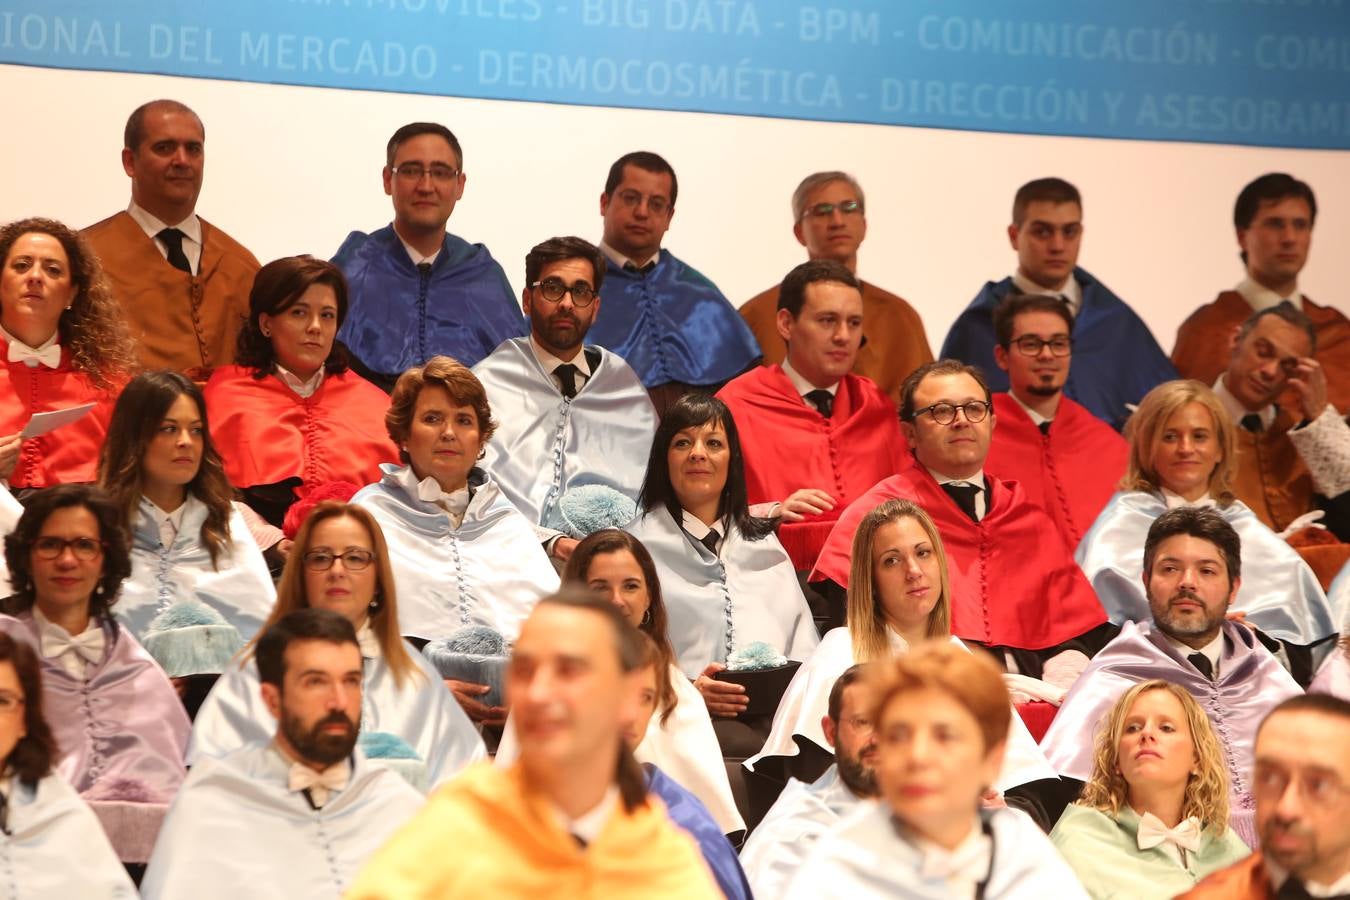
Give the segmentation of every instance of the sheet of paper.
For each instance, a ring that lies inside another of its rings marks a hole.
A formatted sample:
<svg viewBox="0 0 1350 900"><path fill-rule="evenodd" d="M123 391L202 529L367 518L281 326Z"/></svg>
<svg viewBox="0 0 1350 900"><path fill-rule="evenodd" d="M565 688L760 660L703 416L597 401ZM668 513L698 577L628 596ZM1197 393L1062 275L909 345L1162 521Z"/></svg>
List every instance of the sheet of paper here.
<svg viewBox="0 0 1350 900"><path fill-rule="evenodd" d="M96 404L92 402L60 410L35 413L21 432L22 439L27 439L40 436L60 427L75 421L81 418L94 408Z"/></svg>

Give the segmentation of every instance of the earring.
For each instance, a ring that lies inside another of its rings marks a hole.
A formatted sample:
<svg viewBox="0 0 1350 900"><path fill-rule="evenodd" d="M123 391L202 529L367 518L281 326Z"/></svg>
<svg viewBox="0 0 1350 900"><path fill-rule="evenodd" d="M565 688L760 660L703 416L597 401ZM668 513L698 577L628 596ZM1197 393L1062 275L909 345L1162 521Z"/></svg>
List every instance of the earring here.
<svg viewBox="0 0 1350 900"><path fill-rule="evenodd" d="M368 605L368 612L371 614L377 613L382 607L382 603L381 598L377 595L372 599Z"/></svg>
<svg viewBox="0 0 1350 900"><path fill-rule="evenodd" d="M650 607L645 611L641 620L640 619L639 627L650 626L652 622L652 615Z"/></svg>

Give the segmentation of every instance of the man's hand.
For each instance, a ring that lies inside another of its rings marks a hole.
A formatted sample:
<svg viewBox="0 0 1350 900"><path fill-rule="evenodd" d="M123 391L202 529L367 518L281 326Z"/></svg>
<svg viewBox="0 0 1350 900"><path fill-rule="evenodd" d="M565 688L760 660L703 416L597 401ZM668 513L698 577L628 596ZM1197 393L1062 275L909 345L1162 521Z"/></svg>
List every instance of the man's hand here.
<svg viewBox="0 0 1350 900"><path fill-rule="evenodd" d="M837 502L827 491L811 488L803 488L792 493L782 503L781 515L784 522L798 522L809 516L818 515L833 509Z"/></svg>
<svg viewBox="0 0 1350 900"><path fill-rule="evenodd" d="M451 679L446 679L445 683L461 706L472 721L486 725L500 726L504 724L509 708L501 706L488 706L476 698L488 693L491 688L485 685Z"/></svg>
<svg viewBox="0 0 1350 900"><path fill-rule="evenodd" d="M1300 357L1295 364L1295 372L1290 378L1287 384L1297 392L1305 420L1315 419L1323 413L1328 403L1328 391L1325 371L1317 360L1309 357Z"/></svg>
<svg viewBox="0 0 1350 900"><path fill-rule="evenodd" d="M711 676L725 669L725 665L718 663L710 663L695 681L694 685L700 692L711 715L718 718L735 718L748 708L748 695L743 685L717 680Z"/></svg>

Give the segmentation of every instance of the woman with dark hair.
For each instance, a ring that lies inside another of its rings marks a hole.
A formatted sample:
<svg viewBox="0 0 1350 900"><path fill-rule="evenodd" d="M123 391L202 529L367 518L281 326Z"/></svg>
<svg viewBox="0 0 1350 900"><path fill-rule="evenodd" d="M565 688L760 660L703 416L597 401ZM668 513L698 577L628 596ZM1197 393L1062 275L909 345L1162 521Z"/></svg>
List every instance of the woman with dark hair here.
<svg viewBox="0 0 1350 900"><path fill-rule="evenodd" d="M639 515L625 529L641 540L653 556L666 599L670 639L684 675L693 680L714 718L733 719L747 708L748 698L743 686L714 679L732 653L754 642L763 642L790 659L805 660L819 643L817 631L788 556L772 532L773 522L749 515L743 461L736 426L726 405L714 397L689 393L672 405L657 429L638 503Z"/></svg>
<svg viewBox="0 0 1350 900"><path fill-rule="evenodd" d="M134 368L134 346L98 261L82 236L56 221L31 217L0 228L0 342L5 361L0 366L0 475L12 488L36 488L58 483L93 481L99 449L107 432L112 402ZM25 440L21 433L35 414L53 412L92 403L95 408L75 420Z"/></svg>
<svg viewBox="0 0 1350 900"><path fill-rule="evenodd" d="M123 586L117 616L144 642L157 615L176 605L200 600L248 639L254 635L271 608L276 594L262 553L249 535L208 430L207 411L199 386L178 372L161 371L141 374L128 383L115 405L110 432L99 461L99 481L119 510L132 535L132 573ZM166 665L173 675L219 673L219 666L189 673ZM183 654L191 658L194 649L189 645Z"/></svg>
<svg viewBox="0 0 1350 900"><path fill-rule="evenodd" d="M7 615L0 616L0 630L37 648L41 658L43 703L60 753L56 771L90 803L106 804L118 825L108 833L123 862L146 862L167 804L182 782L189 723L180 700L162 670L128 631L119 625L110 611L131 568L129 540L121 512L102 491L87 485L63 485L34 493L14 532L5 538L5 553L15 592L0 604Z"/></svg>
<svg viewBox="0 0 1350 900"><path fill-rule="evenodd" d="M348 310L347 283L340 269L328 262L305 255L278 259L263 266L253 280L248 321L239 334L235 365L216 368L203 393L212 412L211 430L231 484L241 491L243 501L273 526L281 527L288 506L324 483L341 482L362 485L380 478L379 464L397 460L397 450L382 426L390 397L348 367L345 350L334 340Z"/></svg>
<svg viewBox="0 0 1350 900"><path fill-rule="evenodd" d="M260 634L294 610L312 607L329 609L347 617L356 631L364 660L361 727L363 749L372 757L374 746L392 734L414 751L426 772L421 788L432 789L486 755L480 737L434 668L401 637L397 596L388 550L378 524L366 508L326 501L315 507L303 522L280 579L276 603ZM214 686L194 721L189 763L200 756L221 757L253 741L267 741L276 730L276 721L263 702L254 654L256 639Z"/></svg>
<svg viewBox="0 0 1350 900"><path fill-rule="evenodd" d="M133 898L133 884L109 843L98 819L64 779L52 771L57 748L43 713L40 662L36 653L27 643L0 632L0 860L0 889L9 897ZM79 865L71 865L71 848L79 848Z"/></svg>

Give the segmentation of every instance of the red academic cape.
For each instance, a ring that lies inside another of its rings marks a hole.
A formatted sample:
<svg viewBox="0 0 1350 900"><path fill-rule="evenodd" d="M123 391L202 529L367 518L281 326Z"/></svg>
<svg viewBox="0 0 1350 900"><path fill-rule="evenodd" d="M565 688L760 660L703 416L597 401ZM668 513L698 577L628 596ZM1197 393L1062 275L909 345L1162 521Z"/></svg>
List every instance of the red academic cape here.
<svg viewBox="0 0 1350 900"><path fill-rule="evenodd" d="M1014 481L1055 520L1069 549L1076 549L1084 533L1090 528L1115 491L1128 463L1129 445L1116 431L1073 400L1062 396L1049 433L1043 435L1022 406L1008 393L993 394L996 423L984 472L1005 481Z"/></svg>
<svg viewBox="0 0 1350 900"><path fill-rule="evenodd" d="M352 371L325 375L319 388L310 398L302 398L272 374L255 380L252 369L235 365L217 368L204 390L213 436L232 486L240 488L274 484L296 476L303 480L295 495L299 499L324 482L344 481L363 486L381 479L380 463L398 461L398 450L385 432L384 417L391 401L388 395Z"/></svg>
<svg viewBox="0 0 1350 900"><path fill-rule="evenodd" d="M24 441L14 470L9 479L10 488L40 488L63 483L83 483L96 481L98 459L119 387L108 392L96 388L85 375L72 369L67 352L63 347L59 368L51 369L41 365L31 368L21 362L5 362L0 369L0 436L20 433L34 413L60 410L92 402L99 404L81 418L47 433ZM7 359L8 342L0 338L0 360Z"/></svg>
<svg viewBox="0 0 1350 900"><path fill-rule="evenodd" d="M1195 310L1180 327L1172 354L1172 362L1183 377L1198 379L1210 386L1227 367L1231 354L1229 341L1233 333L1254 312L1247 300L1237 291L1224 291L1214 301ZM1350 412L1350 320L1339 310L1314 303L1305 296L1300 307L1314 324L1317 336L1316 358L1326 370L1329 400L1343 415ZM1283 407L1297 408L1298 396L1291 389L1278 401Z"/></svg>
<svg viewBox="0 0 1350 900"><path fill-rule="evenodd" d="M739 433L745 462L748 499L751 504L781 501L800 488L819 488L836 499L835 509L797 523L782 523L778 535L797 570L810 570L833 524L849 503L903 466L906 455L895 406L870 379L849 373L839 383L830 420L805 403L779 364L755 368L732 380L716 395L729 406Z"/></svg>
<svg viewBox="0 0 1350 900"><path fill-rule="evenodd" d="M1027 497L1020 485L986 475L990 493L987 513L980 523L973 522L942 489L925 468L911 460L907 468L878 484L848 507L832 529L809 580L831 580L844 587L848 586L851 545L859 522L874 507L892 498L910 498L928 512L941 534L947 559L952 597L952 633L958 637L991 646L1038 650L1056 646L1085 633L1107 621L1103 608L1047 514Z"/></svg>

